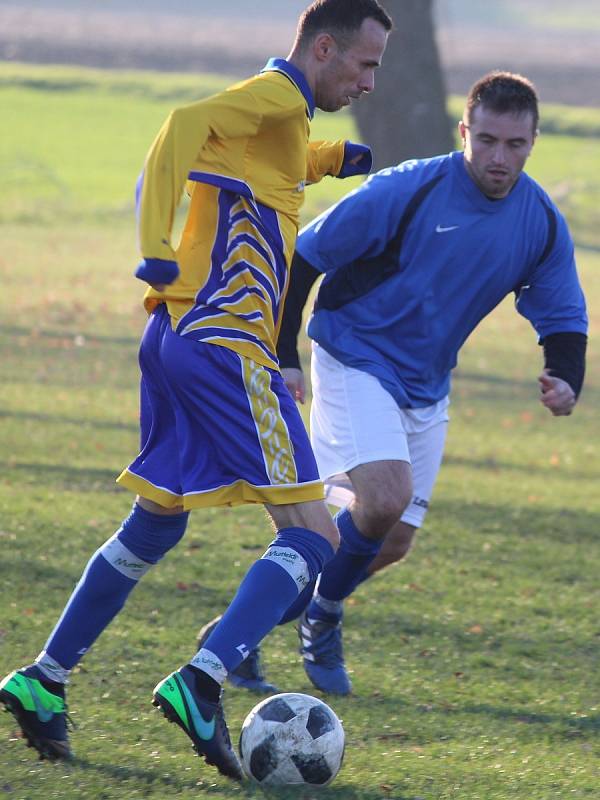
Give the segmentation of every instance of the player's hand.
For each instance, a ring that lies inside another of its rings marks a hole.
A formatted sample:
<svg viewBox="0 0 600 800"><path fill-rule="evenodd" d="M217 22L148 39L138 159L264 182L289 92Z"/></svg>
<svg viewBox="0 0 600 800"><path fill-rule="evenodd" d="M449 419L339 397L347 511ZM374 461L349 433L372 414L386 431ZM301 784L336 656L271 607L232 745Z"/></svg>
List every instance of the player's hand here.
<svg viewBox="0 0 600 800"><path fill-rule="evenodd" d="M563 379L549 375L549 370L545 369L538 379L541 393L540 402L549 409L554 416L566 416L571 414L576 402L576 397L570 385Z"/></svg>
<svg viewBox="0 0 600 800"><path fill-rule="evenodd" d="M281 373L286 386L292 396L296 401L302 404L304 403L306 390L304 376L302 370L295 368L282 368Z"/></svg>

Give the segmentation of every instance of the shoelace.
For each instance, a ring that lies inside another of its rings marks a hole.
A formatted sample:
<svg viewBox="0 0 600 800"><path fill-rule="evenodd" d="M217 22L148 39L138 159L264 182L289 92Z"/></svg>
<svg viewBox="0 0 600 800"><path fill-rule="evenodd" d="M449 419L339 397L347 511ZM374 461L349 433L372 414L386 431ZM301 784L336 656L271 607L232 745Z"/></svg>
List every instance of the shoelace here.
<svg viewBox="0 0 600 800"><path fill-rule="evenodd" d="M343 652L340 625L333 626L325 624L322 633L312 636L305 637L310 639L310 644L303 647L301 651L307 651L318 658L319 664L329 667L333 667L337 666L343 662ZM311 632L316 629L319 623L317 620L317 624L310 625L303 623Z"/></svg>
<svg viewBox="0 0 600 800"><path fill-rule="evenodd" d="M215 719L217 727L221 736L229 748L231 746L231 740L228 728L225 719L223 710L221 705L219 702L215 715Z"/></svg>
<svg viewBox="0 0 600 800"><path fill-rule="evenodd" d="M64 710L65 718L71 730L77 730L78 726L72 718L70 714L69 714L66 705L65 708L65 712Z"/></svg>

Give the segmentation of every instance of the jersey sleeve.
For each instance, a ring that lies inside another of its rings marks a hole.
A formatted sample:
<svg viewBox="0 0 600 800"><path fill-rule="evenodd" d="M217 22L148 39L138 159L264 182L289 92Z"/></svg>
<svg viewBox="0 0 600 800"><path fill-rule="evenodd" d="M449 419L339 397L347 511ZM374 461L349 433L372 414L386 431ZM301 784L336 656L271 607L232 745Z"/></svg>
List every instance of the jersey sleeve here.
<svg viewBox="0 0 600 800"><path fill-rule="evenodd" d="M224 140L254 136L262 126L272 119L275 123L294 111L299 100L295 88L289 92L273 91L268 82L255 78L236 85L225 91L206 99L174 110L164 123L148 153L138 194L138 228L140 249L144 259L175 261L171 238L174 216L191 169L209 138Z"/></svg>
<svg viewBox="0 0 600 800"><path fill-rule="evenodd" d="M584 295L578 278L575 260L573 243L563 217L556 211L556 236L552 248L542 261L533 271L528 283L519 290L516 305L518 312L530 321L537 333L540 340L551 334L560 333L587 333L588 322Z"/></svg>
<svg viewBox="0 0 600 800"><path fill-rule="evenodd" d="M309 142L307 150L307 184L313 184L319 182L325 175L337 176L341 170L344 160L345 144L344 139L332 142L326 141L313 141Z"/></svg>
<svg viewBox="0 0 600 800"><path fill-rule="evenodd" d="M328 209L300 232L297 243L297 249L304 258L321 272L329 272L362 258L369 258L379 255L396 232L399 220L416 184L411 175L399 168L384 170L374 174L359 187L351 192L335 205Z"/></svg>

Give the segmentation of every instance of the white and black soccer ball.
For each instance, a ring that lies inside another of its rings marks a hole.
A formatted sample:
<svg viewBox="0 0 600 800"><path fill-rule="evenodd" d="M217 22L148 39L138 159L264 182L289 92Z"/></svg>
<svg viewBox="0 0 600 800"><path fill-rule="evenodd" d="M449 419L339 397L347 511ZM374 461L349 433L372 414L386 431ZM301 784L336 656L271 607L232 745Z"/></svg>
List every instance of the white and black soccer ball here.
<svg viewBox="0 0 600 800"><path fill-rule="evenodd" d="M314 786L324 786L330 783L340 770L344 753L344 731L340 720L328 705L314 697L299 693L284 693L267 698L253 708L244 721L240 736L239 749L243 768L248 776L261 785L279 785L302 784Z"/></svg>

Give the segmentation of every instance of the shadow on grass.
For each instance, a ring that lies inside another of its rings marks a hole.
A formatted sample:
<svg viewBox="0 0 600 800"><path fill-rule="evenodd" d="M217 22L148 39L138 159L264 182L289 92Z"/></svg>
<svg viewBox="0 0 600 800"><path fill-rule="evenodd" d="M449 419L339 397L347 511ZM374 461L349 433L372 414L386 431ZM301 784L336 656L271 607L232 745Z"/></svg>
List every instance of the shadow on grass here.
<svg viewBox="0 0 600 800"><path fill-rule="evenodd" d="M85 772L94 772L107 779L117 781L134 781L137 786L149 788L154 787L160 787L171 792L184 790L193 791L198 791L197 780L185 780L167 775L158 766L155 770L111 764L104 762L95 762L85 758L75 756L62 766L67 769L78 770Z"/></svg>
<svg viewBox="0 0 600 800"><path fill-rule="evenodd" d="M84 467L68 467L61 464L19 463L10 466L10 471L6 473L6 477L12 472L16 481L24 479L24 483L33 484L37 487L43 486L58 489L66 489L70 491L95 491L101 488L103 492L111 493L124 491L115 481L123 468L107 469Z"/></svg>
<svg viewBox="0 0 600 800"><path fill-rule="evenodd" d="M34 338L56 340L60 342L71 339L76 335L80 333L79 326L75 326L70 329L40 329L33 331L31 327L16 327L4 325L0 325L0 335L4 335L8 337L25 337L29 339ZM115 336L104 334L91 334L84 331L85 339L88 343L92 344L101 343L112 344L121 346L126 345L138 347L142 330L139 336Z"/></svg>
<svg viewBox="0 0 600 800"><path fill-rule="evenodd" d="M506 472L521 473L531 477L539 476L544 477L557 477L557 468L552 466L534 466L529 463L517 463L498 460L494 458L470 458L462 456L451 456L444 456L444 466L466 467L495 474ZM590 471L577 471L569 469L564 478L582 480L599 479L600 475Z"/></svg>
<svg viewBox="0 0 600 800"><path fill-rule="evenodd" d="M551 737L570 738L589 736L598 737L600 733L600 714L596 713L586 717L579 717L568 714L530 712L529 710L499 707L487 704L463 705L458 712L475 715L485 715L498 720L511 721L525 725L541 725L546 727L545 736ZM556 726L560 726L564 730L556 730ZM553 726L552 730L547 726Z"/></svg>
<svg viewBox="0 0 600 800"><path fill-rule="evenodd" d="M200 775L195 779L186 780L164 774L164 768L146 769L97 762L75 756L67 766L85 772L94 772L111 781L133 781L141 787L152 788L161 788L172 793L183 791L195 791L205 795L216 794L220 796L227 794L236 797L261 798L268 800L313 800L317 791L320 797L332 800L379 800L383 795L375 790L356 790L346 785L334 785L323 788L314 788L307 786L272 787L255 785L248 780L241 784L229 780L224 786L222 777L219 784L212 783L217 776L217 772L198 761ZM395 793L393 797L397 800L408 800L408 796Z"/></svg>
<svg viewBox="0 0 600 800"><path fill-rule="evenodd" d="M504 412L508 412L513 405L518 404L519 409L523 408L522 403L534 405L537 401L537 378L536 365L532 365L531 377L526 379L519 379L493 374L485 374L463 371L459 368L452 373L452 380L453 388L464 393L463 402L479 400L484 400L494 405L498 404ZM591 406L597 400L600 393L589 380L584 385L581 402L581 406Z"/></svg>
<svg viewBox="0 0 600 800"><path fill-rule="evenodd" d="M501 532L505 535L518 537L519 541L526 539L540 539L560 543L577 543L582 545L586 542L597 545L600 522L600 512L576 510L568 508L545 509L538 503L533 503L529 506L518 505L510 506L480 502L471 502L460 499L455 501L442 499L435 503L436 522L437 526L449 522L453 525L486 535ZM501 521L501 529L496 526Z"/></svg>
<svg viewBox="0 0 600 800"><path fill-rule="evenodd" d="M60 424L75 425L83 427L87 426L91 429L122 430L135 432L139 430L138 424L104 420L90 417L78 418L45 413L16 411L6 411L0 410L0 420L4 419L17 422L40 422L46 425L51 424Z"/></svg>

